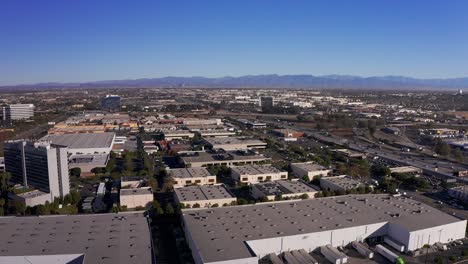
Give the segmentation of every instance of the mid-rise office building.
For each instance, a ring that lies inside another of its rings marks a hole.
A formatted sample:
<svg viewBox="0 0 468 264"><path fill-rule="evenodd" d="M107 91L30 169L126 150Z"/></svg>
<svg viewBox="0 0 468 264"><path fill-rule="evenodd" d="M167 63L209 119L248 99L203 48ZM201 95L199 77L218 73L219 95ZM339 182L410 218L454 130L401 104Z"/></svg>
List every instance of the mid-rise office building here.
<svg viewBox="0 0 468 264"><path fill-rule="evenodd" d="M274 105L274 101L273 97L269 96L261 96L259 102L260 102L260 106L264 112L272 109Z"/></svg>
<svg viewBox="0 0 468 264"><path fill-rule="evenodd" d="M16 141L9 141L4 143L5 170L11 174L11 183L20 184L26 187L33 188L50 194L50 202L55 197L63 197L70 192L67 152L68 148L64 146L51 144L50 142L32 142L21 140Z"/></svg>
<svg viewBox="0 0 468 264"><path fill-rule="evenodd" d="M19 120L23 120L28 119L34 116L34 104L13 104L6 106L2 107L1 112L2 112L3 120L6 121Z"/></svg>
<svg viewBox="0 0 468 264"><path fill-rule="evenodd" d="M114 111L120 111L121 103L121 97L117 95L106 95L101 101L101 109L104 110L113 112Z"/></svg>

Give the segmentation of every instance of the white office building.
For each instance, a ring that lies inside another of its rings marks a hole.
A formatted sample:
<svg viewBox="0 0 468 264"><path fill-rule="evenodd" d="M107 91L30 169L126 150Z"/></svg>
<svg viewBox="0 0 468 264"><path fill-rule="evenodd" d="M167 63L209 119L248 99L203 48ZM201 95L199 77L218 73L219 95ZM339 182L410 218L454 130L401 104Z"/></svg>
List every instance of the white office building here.
<svg viewBox="0 0 468 264"><path fill-rule="evenodd" d="M16 120L23 120L28 119L34 116L34 105L32 104L12 104L5 107L3 107L3 119L7 121Z"/></svg>
<svg viewBox="0 0 468 264"><path fill-rule="evenodd" d="M5 170L11 174L11 181L29 188L33 188L49 194L50 201L53 201L54 197L65 197L70 191L67 153L68 147L52 144L49 142L31 142L20 140L18 141L9 141L4 143L5 165Z"/></svg>

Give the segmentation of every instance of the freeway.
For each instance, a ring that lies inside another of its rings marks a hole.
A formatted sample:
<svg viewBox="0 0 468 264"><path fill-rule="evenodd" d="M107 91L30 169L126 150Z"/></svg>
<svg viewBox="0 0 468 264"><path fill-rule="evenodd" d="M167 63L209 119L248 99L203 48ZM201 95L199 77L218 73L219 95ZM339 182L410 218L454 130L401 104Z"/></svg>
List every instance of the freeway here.
<svg viewBox="0 0 468 264"><path fill-rule="evenodd" d="M401 152L388 150L377 145L362 141L352 140L345 140L334 137L328 137L316 132L312 132L311 135L318 140L325 142L343 146L355 151L366 153L367 156L380 158L400 165L409 166L413 166L422 169L425 174L445 179L455 179L460 182L468 183L468 179L460 178L453 175L454 171L468 170L468 166L458 164L428 156L426 156L416 153Z"/></svg>

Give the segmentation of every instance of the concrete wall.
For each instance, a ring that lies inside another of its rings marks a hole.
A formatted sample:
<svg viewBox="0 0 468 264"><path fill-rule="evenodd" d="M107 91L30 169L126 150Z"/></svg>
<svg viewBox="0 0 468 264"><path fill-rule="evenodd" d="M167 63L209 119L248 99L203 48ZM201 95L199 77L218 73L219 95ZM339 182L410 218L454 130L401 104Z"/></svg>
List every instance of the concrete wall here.
<svg viewBox="0 0 468 264"><path fill-rule="evenodd" d="M153 201L153 194L148 194L140 195L142 194L138 195L121 195L120 198L120 204L121 206L125 206L128 208L135 208L140 206L145 207L150 203Z"/></svg>

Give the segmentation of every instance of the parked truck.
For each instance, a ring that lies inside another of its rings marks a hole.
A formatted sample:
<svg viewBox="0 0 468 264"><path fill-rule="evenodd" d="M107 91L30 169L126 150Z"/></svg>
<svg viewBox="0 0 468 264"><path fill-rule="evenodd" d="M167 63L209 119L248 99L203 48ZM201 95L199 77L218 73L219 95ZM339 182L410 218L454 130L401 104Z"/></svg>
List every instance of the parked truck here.
<svg viewBox="0 0 468 264"><path fill-rule="evenodd" d="M351 244L354 249L359 253L366 258L372 259L374 255L374 251L373 253L367 246L362 243L357 241L353 241Z"/></svg>
<svg viewBox="0 0 468 264"><path fill-rule="evenodd" d="M326 245L328 246L324 246L320 247L320 252L326 259L335 264L342 264L347 263L348 259L346 255L334 247L330 245Z"/></svg>
<svg viewBox="0 0 468 264"><path fill-rule="evenodd" d="M392 252L388 249L384 247L385 246L379 244L375 247L376 251L390 261L395 264L404 264L404 260L400 257Z"/></svg>
<svg viewBox="0 0 468 264"><path fill-rule="evenodd" d="M400 252L404 252L405 248L405 246L401 244L387 236L384 237L384 242L393 248L399 251Z"/></svg>

